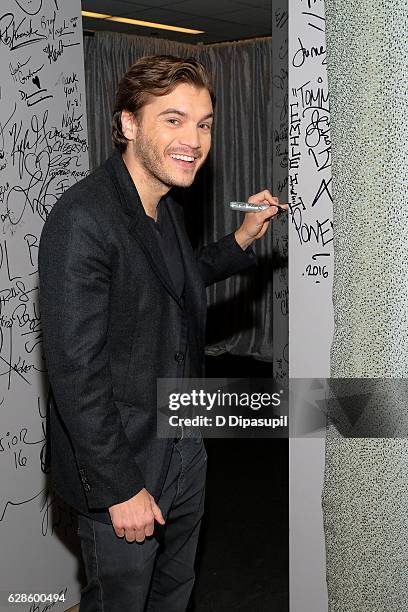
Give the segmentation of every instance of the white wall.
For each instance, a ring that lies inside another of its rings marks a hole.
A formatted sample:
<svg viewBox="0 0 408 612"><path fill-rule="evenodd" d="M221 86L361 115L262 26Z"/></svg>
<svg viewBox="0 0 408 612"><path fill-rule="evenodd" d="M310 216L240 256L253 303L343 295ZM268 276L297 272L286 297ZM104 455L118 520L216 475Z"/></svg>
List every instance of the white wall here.
<svg viewBox="0 0 408 612"><path fill-rule="evenodd" d="M88 164L85 97L80 0L1 0L0 16L0 310L0 490L1 610L16 610L17 605L6 602L9 592L46 594L63 593L67 598L51 607L63 611L79 599L78 583L77 541L74 516L47 491L47 481L43 469L47 381L42 350L41 317L38 306L37 256L40 233L47 213L64 190L87 173ZM50 601L37 605L26 603L17 609L43 611L50 608Z"/></svg>
<svg viewBox="0 0 408 612"><path fill-rule="evenodd" d="M289 225L289 332L290 378L324 378L330 375L330 349L333 333L333 311L331 297L333 266L333 229L332 224L330 119L327 82L324 7L324 0L290 0L289 5L289 202L290 206ZM325 440L320 437L291 438L290 446L290 612L325 612L327 608L327 593L325 579L325 554L321 502L324 467Z"/></svg>

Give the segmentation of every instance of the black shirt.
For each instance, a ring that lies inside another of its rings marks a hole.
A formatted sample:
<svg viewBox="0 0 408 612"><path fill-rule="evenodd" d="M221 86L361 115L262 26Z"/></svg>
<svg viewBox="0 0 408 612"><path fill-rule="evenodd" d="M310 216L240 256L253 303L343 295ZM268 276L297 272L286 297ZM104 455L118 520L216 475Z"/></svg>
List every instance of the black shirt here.
<svg viewBox="0 0 408 612"><path fill-rule="evenodd" d="M177 295L181 297L184 290L184 267L179 244L173 223L168 212L168 203L165 199L161 199L157 207L157 221L149 217L151 221L169 273L170 278Z"/></svg>
<svg viewBox="0 0 408 612"><path fill-rule="evenodd" d="M172 220L169 214L168 209L169 204L165 199L161 199L157 207L157 222L149 216L154 232L157 237L170 278L177 295L183 300L184 286L185 282L184 271L184 266L179 243ZM179 376L190 377L190 365L189 344L188 337L189 333L186 327L185 345L179 348L184 356L183 362L180 366Z"/></svg>

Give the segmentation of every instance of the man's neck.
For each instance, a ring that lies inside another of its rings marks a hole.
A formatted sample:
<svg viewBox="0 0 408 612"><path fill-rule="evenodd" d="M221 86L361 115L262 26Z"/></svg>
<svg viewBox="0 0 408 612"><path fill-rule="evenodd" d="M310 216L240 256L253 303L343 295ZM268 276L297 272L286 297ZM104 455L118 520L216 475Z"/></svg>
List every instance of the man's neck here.
<svg viewBox="0 0 408 612"><path fill-rule="evenodd" d="M129 172L134 183L142 203L144 209L147 215L157 220L157 207L161 198L168 193L170 187L168 187L152 176L140 165L136 159L131 157L124 152L122 158Z"/></svg>

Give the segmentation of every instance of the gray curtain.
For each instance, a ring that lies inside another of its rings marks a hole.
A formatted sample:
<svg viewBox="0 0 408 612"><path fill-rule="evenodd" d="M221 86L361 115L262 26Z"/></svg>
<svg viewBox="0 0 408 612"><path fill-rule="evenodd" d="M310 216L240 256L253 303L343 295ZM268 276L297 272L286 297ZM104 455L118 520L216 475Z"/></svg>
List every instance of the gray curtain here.
<svg viewBox="0 0 408 612"><path fill-rule="evenodd" d="M188 45L165 40L103 32L97 32L94 37L86 37L84 43L88 125L91 169L95 167L107 158L111 152L110 121L116 86L122 75L132 63L142 56L161 53L183 56L194 56L207 66L213 77L217 98L213 144L209 159L192 187L177 194L184 207L191 237L195 246L207 243L233 231L240 223L240 214L229 210L228 203L232 200L246 200L248 196L264 188L272 189L272 42L270 38L205 46ZM257 268L211 287L208 291L209 302L207 352L214 354L227 351L239 355L250 355L261 360L272 361L272 322L273 310L272 273L272 231L255 245L259 263Z"/></svg>

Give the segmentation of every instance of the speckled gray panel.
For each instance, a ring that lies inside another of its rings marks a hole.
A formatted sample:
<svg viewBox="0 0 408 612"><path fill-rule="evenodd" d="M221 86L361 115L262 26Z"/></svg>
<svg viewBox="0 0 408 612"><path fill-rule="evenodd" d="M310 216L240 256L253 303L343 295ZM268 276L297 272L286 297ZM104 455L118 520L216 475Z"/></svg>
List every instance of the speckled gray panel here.
<svg viewBox="0 0 408 612"><path fill-rule="evenodd" d="M334 232L335 270L333 293L335 332L331 355L331 376L336 377L408 377L408 273L407 116L407 0L326 0L326 27L333 155ZM404 612L408 610L408 439L343 439L331 428L327 438L323 503L327 556L327 575L329 598L329 612ZM408 411L408 399L395 397L402 411ZM386 406L376 406L377 410L386 410Z"/></svg>
<svg viewBox="0 0 408 612"><path fill-rule="evenodd" d="M328 68L331 115L331 134L333 145L333 179L335 243L335 274L333 292L335 311L335 333L332 354L333 376L352 376L395 377L408 375L408 345L407 322L408 298L408 199L407 195L408 121L407 88L408 6L406 0L326 0L326 33L328 49Z"/></svg>

